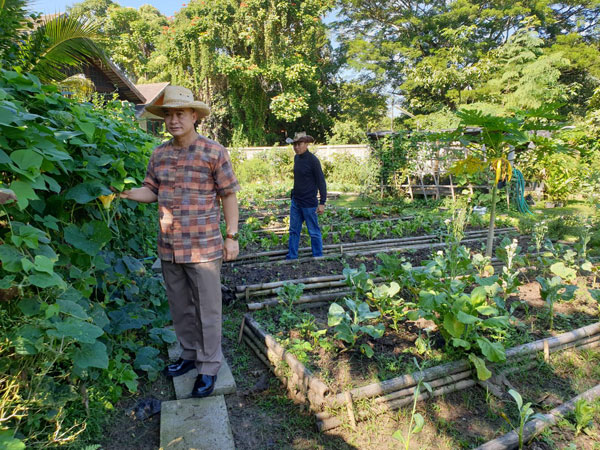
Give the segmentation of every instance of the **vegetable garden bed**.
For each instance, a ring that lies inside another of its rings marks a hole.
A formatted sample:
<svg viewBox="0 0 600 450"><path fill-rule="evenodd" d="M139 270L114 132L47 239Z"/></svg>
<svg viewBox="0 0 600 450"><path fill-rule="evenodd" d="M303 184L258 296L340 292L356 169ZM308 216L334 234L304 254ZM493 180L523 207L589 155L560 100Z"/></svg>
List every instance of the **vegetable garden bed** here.
<svg viewBox="0 0 600 450"><path fill-rule="evenodd" d="M493 383L534 365L539 354L548 359L550 354L571 348L590 349L600 345L596 287L592 265L569 250L562 249L562 259L548 251L528 256L529 264L536 263L536 270L518 269L517 261L524 263L516 242L505 240L497 249L498 261L487 260L452 242L423 267L413 269L407 262L388 255L374 273L368 274L365 268L344 271L345 283L352 289L337 293L338 303L317 303L307 311L294 304L302 297L302 288L290 283L271 283L244 287L263 295L278 293L277 305L245 316L240 336L283 382L293 399L308 404L316 415L319 429L326 430L357 421L412 403L415 396L420 400L446 394L479 384L501 396L503 390ZM302 281L316 286L342 288L340 275L322 278L305 277ZM581 293L574 302L560 302L572 298L579 285ZM548 337L548 326L563 333ZM418 364L419 370L411 374L411 358ZM421 384L425 380L432 392L423 392ZM245 296L247 291L241 288L239 294ZM505 265L498 271L499 262Z"/></svg>

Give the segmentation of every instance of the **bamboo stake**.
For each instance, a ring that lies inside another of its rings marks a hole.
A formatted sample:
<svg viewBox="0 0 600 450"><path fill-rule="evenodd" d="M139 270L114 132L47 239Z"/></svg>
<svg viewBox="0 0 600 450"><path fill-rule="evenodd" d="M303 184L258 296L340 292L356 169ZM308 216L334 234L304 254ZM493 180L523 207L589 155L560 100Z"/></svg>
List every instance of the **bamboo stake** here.
<svg viewBox="0 0 600 450"><path fill-rule="evenodd" d="M350 421L351 426L355 431L356 429L356 421L353 406L352 399L351 395L349 391L346 391L345 393L347 410Z"/></svg>
<svg viewBox="0 0 600 450"><path fill-rule="evenodd" d="M298 300L294 301L293 305L298 305L306 303L316 302L335 299L345 295L350 295L354 292L351 290L342 290L338 291L313 295L301 296ZM282 303L280 299L277 298L265 301L253 303L249 303L247 306L250 311L259 310L268 307L275 306Z"/></svg>
<svg viewBox="0 0 600 450"><path fill-rule="evenodd" d="M266 289L270 289L280 287L282 287L284 284L292 282L296 284L301 283L303 284L315 282L336 281L341 279L345 279L345 275L327 275L329 276L315 277L309 277L298 279L273 282L256 284L250 285L242 285L236 286L236 290L238 293L243 292L247 289L259 290Z"/></svg>
<svg viewBox="0 0 600 450"><path fill-rule="evenodd" d="M362 253L363 249L381 248L381 250L388 251L389 245L407 242L417 243L421 241L438 240L440 235L424 235L422 236L371 241L366 241L344 244L343 249L362 250L358 252L347 252L348 256ZM227 263L233 265L241 265L250 263L257 264L261 263L253 260L264 257L273 257L284 258L287 253L287 250L272 251L249 254L239 256L234 262ZM282 260L280 261L276 258L270 258L269 264L275 261L283 264L296 263L308 260L314 260L312 256L308 258L300 258L293 260ZM486 230L475 230L464 233L466 238L484 237L487 232ZM324 254L331 255L330 249L339 250L339 244L324 245ZM511 228L497 229L496 232L498 234L509 231L517 231L512 226ZM299 253L304 254L310 254L310 247L300 248ZM414 245L407 245L399 248L414 248ZM469 242L469 238L462 241Z"/></svg>
<svg viewBox="0 0 600 450"><path fill-rule="evenodd" d="M600 385L596 385L595 387L573 398L569 401L551 410L548 414L544 414L544 419L536 419L529 422L524 426L522 440L527 443L546 428L553 425L566 414L573 411L577 402L581 400L593 401L600 396ZM519 442L518 433L514 430L504 435L480 446L475 450L504 450L516 448Z"/></svg>
<svg viewBox="0 0 600 450"><path fill-rule="evenodd" d="M398 377L350 390L353 399L355 400L383 395L397 391L403 388L416 385L421 378L424 381L431 381L443 375L450 375L470 369L467 361L456 361L453 362ZM334 408L343 405L345 398L343 392L327 399L327 406Z"/></svg>
<svg viewBox="0 0 600 450"><path fill-rule="evenodd" d="M449 173L450 188L451 192L452 200L455 201L455 194L453 182L451 173L450 175Z"/></svg>
<svg viewBox="0 0 600 450"><path fill-rule="evenodd" d="M246 320L245 315L242 319L242 320L239 333L237 343L238 341L238 345L239 344L242 338L243 330L244 330L245 320Z"/></svg>

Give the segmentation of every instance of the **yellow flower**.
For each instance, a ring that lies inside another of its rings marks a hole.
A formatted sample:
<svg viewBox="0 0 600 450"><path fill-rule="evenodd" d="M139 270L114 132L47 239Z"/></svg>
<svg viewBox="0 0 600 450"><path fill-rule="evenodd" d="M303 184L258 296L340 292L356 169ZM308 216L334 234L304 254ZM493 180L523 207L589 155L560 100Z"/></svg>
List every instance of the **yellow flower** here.
<svg viewBox="0 0 600 450"><path fill-rule="evenodd" d="M108 195L103 195L99 196L99 198L103 205L104 209L108 210L109 209L112 202L116 195L115 193Z"/></svg>

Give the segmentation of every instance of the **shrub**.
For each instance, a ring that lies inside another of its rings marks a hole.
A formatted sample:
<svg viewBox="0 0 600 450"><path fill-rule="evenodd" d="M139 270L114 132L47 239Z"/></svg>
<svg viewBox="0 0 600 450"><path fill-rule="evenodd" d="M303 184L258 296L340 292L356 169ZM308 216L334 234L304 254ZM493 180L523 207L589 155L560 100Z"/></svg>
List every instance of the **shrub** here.
<svg viewBox="0 0 600 450"><path fill-rule="evenodd" d="M333 145L358 144L367 143L366 131L358 121L352 120L345 121L336 121L332 129L332 133L328 140L328 144Z"/></svg>
<svg viewBox="0 0 600 450"><path fill-rule="evenodd" d="M156 206L116 200L111 203L109 185L122 190L128 183L139 185L144 178L148 158L157 141L138 127L131 105L116 101L100 104L81 103L60 96L55 87L43 86L35 76L0 70L0 185L7 185L17 193L18 203L4 205L0 210L0 288L6 301L0 303L0 358L4 389L9 389L0 404L0 420L4 427L15 429L28 448L63 445L74 441L80 433L101 433L102 419L126 390L135 392L140 374L156 377L161 366L157 347L175 339L173 333L163 328L168 319L168 308L160 281L147 275L140 258L155 252ZM8 436L2 432L0 443Z"/></svg>

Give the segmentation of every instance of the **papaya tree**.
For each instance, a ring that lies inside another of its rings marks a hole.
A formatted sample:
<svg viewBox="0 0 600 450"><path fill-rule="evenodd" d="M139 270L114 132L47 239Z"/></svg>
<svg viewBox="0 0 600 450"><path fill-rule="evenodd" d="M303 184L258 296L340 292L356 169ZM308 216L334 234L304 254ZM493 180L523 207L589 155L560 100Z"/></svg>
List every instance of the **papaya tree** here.
<svg viewBox="0 0 600 450"><path fill-rule="evenodd" d="M490 217L486 246L486 256L492 257L496 211L496 206L498 195L498 182L502 180L509 182L512 177L513 168L509 158L509 153L514 150L525 149L530 142L537 142L536 130L550 130L558 128L553 123L559 118L552 113L551 106L528 111L515 111L509 116L497 116L484 113L478 110L470 109L458 110L457 115L461 121L456 133L459 140L465 144L469 151L466 158L457 162L451 167L450 172L454 174L470 174L481 173L489 169L493 174L492 195ZM469 127L469 133L466 132Z"/></svg>

